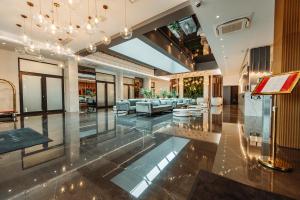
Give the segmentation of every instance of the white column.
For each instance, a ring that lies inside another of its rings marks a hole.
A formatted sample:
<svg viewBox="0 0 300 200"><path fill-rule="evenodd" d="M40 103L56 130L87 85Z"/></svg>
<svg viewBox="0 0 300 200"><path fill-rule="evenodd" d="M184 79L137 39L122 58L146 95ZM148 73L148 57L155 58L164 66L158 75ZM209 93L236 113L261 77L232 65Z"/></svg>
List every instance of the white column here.
<svg viewBox="0 0 300 200"><path fill-rule="evenodd" d="M213 77L211 74L210 78L211 76L209 84L210 90L210 104L213 97Z"/></svg>
<svg viewBox="0 0 300 200"><path fill-rule="evenodd" d="M73 58L70 58L67 62L64 73L65 89L65 106L66 112L79 112L79 99L78 80L78 65L77 61Z"/></svg>
<svg viewBox="0 0 300 200"><path fill-rule="evenodd" d="M80 125L80 119L79 114L75 113L66 113L65 118L66 116L65 131L66 129L65 141L68 146L66 153L67 153L71 163L72 163L76 161L80 158L80 128L79 123Z"/></svg>
<svg viewBox="0 0 300 200"><path fill-rule="evenodd" d="M118 101L123 99L124 98L123 93L123 72L119 72L116 76L116 100Z"/></svg>
<svg viewBox="0 0 300 200"><path fill-rule="evenodd" d="M183 98L184 88L184 87L183 83L184 85L183 81L183 77L180 77L179 80L179 97L182 98Z"/></svg>
<svg viewBox="0 0 300 200"><path fill-rule="evenodd" d="M148 78L144 78L143 81L143 88L151 89L151 78L147 77Z"/></svg>

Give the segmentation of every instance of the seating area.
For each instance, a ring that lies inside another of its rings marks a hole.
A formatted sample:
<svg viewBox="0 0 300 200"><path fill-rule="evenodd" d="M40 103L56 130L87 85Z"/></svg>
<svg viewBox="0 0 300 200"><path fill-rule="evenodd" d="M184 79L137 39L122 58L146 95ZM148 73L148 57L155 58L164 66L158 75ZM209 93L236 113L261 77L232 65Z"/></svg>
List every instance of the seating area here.
<svg viewBox="0 0 300 200"><path fill-rule="evenodd" d="M192 104L192 100L187 98L171 98L169 99L132 99L117 101L116 104L116 112L119 113L120 111L124 111L128 113L134 112L137 113L143 113L151 115L155 113L159 113L168 111L172 111L175 108L180 108L185 107Z"/></svg>

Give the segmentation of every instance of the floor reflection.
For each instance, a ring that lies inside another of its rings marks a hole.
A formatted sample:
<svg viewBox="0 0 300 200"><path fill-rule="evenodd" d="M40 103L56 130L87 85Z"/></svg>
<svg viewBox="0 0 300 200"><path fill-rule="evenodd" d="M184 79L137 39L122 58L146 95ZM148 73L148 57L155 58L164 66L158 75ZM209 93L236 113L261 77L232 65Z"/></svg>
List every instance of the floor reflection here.
<svg viewBox="0 0 300 200"><path fill-rule="evenodd" d="M48 144L40 145L0 155L0 199L12 198L21 199L138 199L186 199L190 191L196 176L201 169L209 171L257 188L287 195L294 198L300 198L300 193L297 189L300 185L300 173L297 167L291 174L285 174L265 169L258 165L256 160L260 155L269 153L268 137L262 135L262 127L257 125L261 120L256 118L243 118L236 107L215 107L197 117L173 117L172 112L152 117L131 115L123 116L115 116L112 111L99 110L95 113L83 114L55 114L42 116L20 117L16 123L0 123L0 131L29 127L51 139ZM292 157L297 166L299 151L290 151L283 149L279 152L284 157Z"/></svg>

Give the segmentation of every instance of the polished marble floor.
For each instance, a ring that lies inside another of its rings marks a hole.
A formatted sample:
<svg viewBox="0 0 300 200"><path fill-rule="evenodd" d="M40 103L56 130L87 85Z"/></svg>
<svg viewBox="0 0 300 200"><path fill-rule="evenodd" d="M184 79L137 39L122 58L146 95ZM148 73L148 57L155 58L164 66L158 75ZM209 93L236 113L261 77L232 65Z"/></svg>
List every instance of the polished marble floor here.
<svg viewBox="0 0 300 200"><path fill-rule="evenodd" d="M21 118L15 123L0 122L0 131L29 127L50 138L52 142L0 155L0 199L89 199L93 200L102 199L187 199L200 170L205 170L259 189L281 194L296 199L300 199L300 162L299 151L290 151L282 149L279 154L294 164L294 170L289 173L282 173L263 168L256 162L257 156L268 154L267 137L261 135L262 120L254 117L243 118L235 106L226 106L222 108L213 108L209 111L203 113L201 117L174 117L171 112L150 117L131 114L127 116L115 116L112 111L100 110L96 113L84 114L55 114L44 116L34 116Z"/></svg>

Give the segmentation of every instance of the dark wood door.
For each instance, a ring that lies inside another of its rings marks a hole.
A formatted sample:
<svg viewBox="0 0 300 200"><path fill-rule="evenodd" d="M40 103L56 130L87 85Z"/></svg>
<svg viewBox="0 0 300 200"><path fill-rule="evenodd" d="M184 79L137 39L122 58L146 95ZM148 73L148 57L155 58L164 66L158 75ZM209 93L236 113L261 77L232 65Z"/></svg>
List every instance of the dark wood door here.
<svg viewBox="0 0 300 200"><path fill-rule="evenodd" d="M238 86L231 86L231 95L230 100L231 100L230 104L233 105L238 105Z"/></svg>

